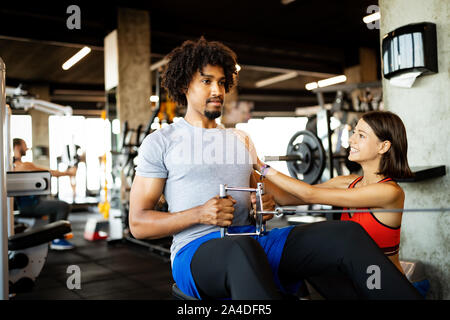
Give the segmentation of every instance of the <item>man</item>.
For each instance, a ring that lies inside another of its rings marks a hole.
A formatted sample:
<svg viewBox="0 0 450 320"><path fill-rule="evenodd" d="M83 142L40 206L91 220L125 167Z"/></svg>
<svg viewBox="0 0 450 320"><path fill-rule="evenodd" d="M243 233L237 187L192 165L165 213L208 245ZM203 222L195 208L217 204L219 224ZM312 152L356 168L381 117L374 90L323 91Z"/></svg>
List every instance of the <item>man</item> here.
<svg viewBox="0 0 450 320"><path fill-rule="evenodd" d="M168 55L168 65L163 77L163 85L176 102L187 107L186 115L180 121L147 136L139 150L139 160L130 195L130 230L136 238L149 239L174 235L171 251L172 274L179 288L185 293L199 298L266 299L281 299L281 292L294 293L300 280L320 276L340 276L348 298L395 299L420 299L418 292L386 257L358 224L333 221L271 230L261 237L241 236L220 237L219 227L230 227L229 232L248 232L254 230L249 216L250 194L242 192L235 192L225 198L218 198L219 184L243 187L255 187L259 176L253 170L251 160L246 145L252 145L244 133L234 129L226 130L217 125L215 119L221 115L224 97L236 81L236 56L229 48L218 42L209 42L202 38L195 42L187 41ZM263 208L272 208L275 201L281 205L297 205L301 200L281 191L265 180L266 194ZM375 265L381 269L382 290L371 290L367 285L367 267ZM170 208L167 213L152 210L163 192ZM343 298L342 294L328 291L318 283L320 292L327 298Z"/></svg>
<svg viewBox="0 0 450 320"><path fill-rule="evenodd" d="M20 211L20 213L29 216L33 216L40 217L44 215L49 215L49 223L50 223L60 220L68 220L68 215L70 211L70 205L64 201L49 199L43 199L39 196L22 196L14 198ZM74 167L63 172L56 170L51 170L37 166L31 162L23 162L22 157L26 155L27 150L29 150L25 141L19 138L13 138L13 144L14 154L13 163L14 171L49 171L53 177L68 176L76 176L76 168ZM74 248L74 245L65 239L54 239L50 244L50 248L56 250L69 250Z"/></svg>

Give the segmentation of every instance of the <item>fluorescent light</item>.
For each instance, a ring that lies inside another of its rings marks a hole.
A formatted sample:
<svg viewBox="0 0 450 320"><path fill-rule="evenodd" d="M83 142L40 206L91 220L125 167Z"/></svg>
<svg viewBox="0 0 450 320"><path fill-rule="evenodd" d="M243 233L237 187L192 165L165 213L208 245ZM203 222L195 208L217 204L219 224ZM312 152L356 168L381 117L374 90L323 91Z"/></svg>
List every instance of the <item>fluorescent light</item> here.
<svg viewBox="0 0 450 320"><path fill-rule="evenodd" d="M283 74L273 77L263 80L256 82L255 85L257 88L266 86L279 82L294 78L298 76L298 73L294 71L292 72L291 72Z"/></svg>
<svg viewBox="0 0 450 320"><path fill-rule="evenodd" d="M120 134L120 120L118 119L114 119L112 122L112 133L115 134Z"/></svg>
<svg viewBox="0 0 450 320"><path fill-rule="evenodd" d="M241 66L237 64L236 64L235 68L236 66L236 70L238 73L241 69Z"/></svg>
<svg viewBox="0 0 450 320"><path fill-rule="evenodd" d="M159 97L155 95L153 95L150 97L150 101L152 102L156 102L155 103L159 101Z"/></svg>
<svg viewBox="0 0 450 320"><path fill-rule="evenodd" d="M324 87L332 85L339 83L345 82L346 81L346 77L345 75L342 75L338 76L322 80L315 82L307 83L304 87L308 90L313 90L319 87Z"/></svg>
<svg viewBox="0 0 450 320"><path fill-rule="evenodd" d="M88 54L89 54L91 50L92 49L87 46L83 48L73 56L65 62L62 66L62 67L64 70L68 70L70 68L75 64L78 62Z"/></svg>
<svg viewBox="0 0 450 320"><path fill-rule="evenodd" d="M323 80L318 81L318 85L319 87L323 87L333 85L339 83L345 82L346 81L346 77L345 75L342 75L338 76L330 78Z"/></svg>
<svg viewBox="0 0 450 320"><path fill-rule="evenodd" d="M368 15L363 18L363 22L367 24L375 21L379 20L381 16L379 11L377 12L376 12L372 14Z"/></svg>
<svg viewBox="0 0 450 320"><path fill-rule="evenodd" d="M306 89L308 90L312 90L318 88L318 83L316 82L310 82L312 83L307 83L305 86Z"/></svg>

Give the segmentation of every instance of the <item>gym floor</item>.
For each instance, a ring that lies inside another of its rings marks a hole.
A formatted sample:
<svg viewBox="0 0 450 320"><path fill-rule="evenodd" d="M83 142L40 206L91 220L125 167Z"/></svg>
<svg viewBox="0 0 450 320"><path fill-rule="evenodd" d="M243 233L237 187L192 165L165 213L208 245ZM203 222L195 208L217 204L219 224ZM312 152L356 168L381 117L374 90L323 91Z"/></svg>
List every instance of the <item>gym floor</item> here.
<svg viewBox="0 0 450 320"><path fill-rule="evenodd" d="M170 260L150 251L146 248L126 242L110 244L103 240L93 242L85 240L83 236L85 224L89 217L100 218L99 213L81 212L73 212L69 216L74 236L70 241L76 245L76 249L65 251L58 251L50 250L45 264L41 273L37 279L34 289L30 292L17 294L12 300L81 300L85 299L94 300L112 300L116 299L125 300L172 300L171 287L173 282L171 271ZM66 269L71 265L77 265L81 271L81 289L68 289L66 282L71 275Z"/></svg>

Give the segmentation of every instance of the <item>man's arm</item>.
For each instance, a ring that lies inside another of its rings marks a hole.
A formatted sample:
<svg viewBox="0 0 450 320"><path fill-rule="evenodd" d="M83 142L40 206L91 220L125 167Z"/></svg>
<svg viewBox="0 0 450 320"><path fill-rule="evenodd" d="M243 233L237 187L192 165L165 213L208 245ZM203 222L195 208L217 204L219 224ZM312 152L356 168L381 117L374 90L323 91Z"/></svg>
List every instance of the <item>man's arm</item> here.
<svg viewBox="0 0 450 320"><path fill-rule="evenodd" d="M227 199L221 199L217 196L209 200L204 204L187 210L173 213L153 210L163 191L166 179L164 178L148 178L136 176L133 182L130 194L130 205L129 220L130 230L136 239L154 239L169 236L188 228L193 225L198 224L206 224L222 226L229 226L232 222L234 210L233 204L237 202L229 196Z"/></svg>
<svg viewBox="0 0 450 320"><path fill-rule="evenodd" d="M55 177L66 176L74 176L76 173L76 167L70 168L64 172L59 171L57 170L53 170L37 166L31 162L25 162L23 163L19 163L15 164L14 171L49 171L51 175Z"/></svg>

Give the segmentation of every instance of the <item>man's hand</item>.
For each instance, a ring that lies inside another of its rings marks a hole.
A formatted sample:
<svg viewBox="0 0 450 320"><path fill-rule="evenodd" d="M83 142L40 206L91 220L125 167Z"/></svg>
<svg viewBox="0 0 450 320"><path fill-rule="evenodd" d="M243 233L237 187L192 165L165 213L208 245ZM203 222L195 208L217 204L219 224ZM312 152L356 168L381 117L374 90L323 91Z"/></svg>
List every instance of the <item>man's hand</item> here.
<svg viewBox="0 0 450 320"><path fill-rule="evenodd" d="M262 211L274 211L275 209L276 204L274 200L272 195L267 193L262 195L263 205L262 209L264 210ZM251 201L254 214L253 218L255 218L256 212L256 195L253 191L251 194ZM263 222L267 221L273 218L275 216L271 214L265 214L267 215L263 215Z"/></svg>
<svg viewBox="0 0 450 320"><path fill-rule="evenodd" d="M215 225L223 227L227 227L231 225L234 217L234 204L237 202L230 195L225 198L220 198L217 196L212 198L200 207L200 223L203 224Z"/></svg>

